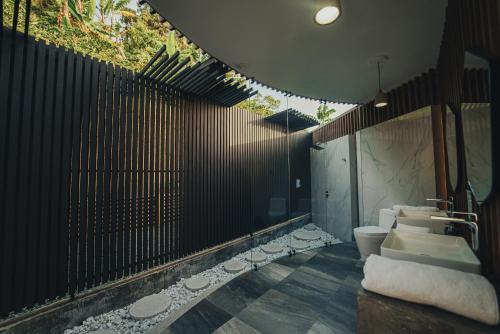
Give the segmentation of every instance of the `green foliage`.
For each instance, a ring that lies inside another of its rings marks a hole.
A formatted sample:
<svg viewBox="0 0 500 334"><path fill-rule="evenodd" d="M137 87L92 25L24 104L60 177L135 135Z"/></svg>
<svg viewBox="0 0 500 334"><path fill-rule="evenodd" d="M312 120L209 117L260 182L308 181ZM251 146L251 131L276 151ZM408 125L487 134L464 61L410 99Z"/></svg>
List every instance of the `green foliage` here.
<svg viewBox="0 0 500 334"><path fill-rule="evenodd" d="M51 44L64 47L90 56L94 58L136 71L140 71L163 45L165 45L170 56L178 50L180 62L189 57L190 65L208 58L197 46L178 36L169 23L161 21L158 15L150 13L148 9L138 6L130 7L132 0L33 0L30 19L29 34L38 39L42 39ZM258 94L254 98L240 103L238 107L265 116L277 111L280 102L272 97ZM14 8L14 0L4 0L4 25L11 27ZM23 30L25 10L25 2L21 1L18 30ZM231 70L226 76L241 84L245 84L246 80Z"/></svg>
<svg viewBox="0 0 500 334"><path fill-rule="evenodd" d="M175 36L175 32L171 31L167 36L166 50L169 55L170 55L174 54L177 49L177 45Z"/></svg>
<svg viewBox="0 0 500 334"><path fill-rule="evenodd" d="M29 34L38 39L42 39L57 46L63 46L104 61L109 62L136 71L140 71L162 45L169 43L169 47L179 51L181 60L191 58L191 64L207 59L196 46L177 36L168 22L161 22L159 16L151 13L145 8L140 8L136 10L129 8L131 0L99 0L97 5L96 0L37 0L32 3ZM14 0L4 0L4 24L11 27L14 5ZM18 29L22 31L25 10L23 1L20 10Z"/></svg>
<svg viewBox="0 0 500 334"><path fill-rule="evenodd" d="M240 102L237 107L248 111L256 113L263 116L267 116L270 115L278 110L280 103L280 101L270 96L264 96L258 92L253 98Z"/></svg>
<svg viewBox="0 0 500 334"><path fill-rule="evenodd" d="M330 108L325 104L320 104L318 107L316 115L316 117L320 122L321 123L325 123L331 120L331 116L336 112L336 110L332 108Z"/></svg>

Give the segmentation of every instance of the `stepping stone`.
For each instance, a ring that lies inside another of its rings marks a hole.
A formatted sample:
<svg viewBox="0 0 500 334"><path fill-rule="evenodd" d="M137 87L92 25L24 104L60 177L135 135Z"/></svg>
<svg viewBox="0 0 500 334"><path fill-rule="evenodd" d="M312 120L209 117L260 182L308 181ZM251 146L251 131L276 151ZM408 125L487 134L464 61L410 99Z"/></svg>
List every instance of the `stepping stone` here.
<svg viewBox="0 0 500 334"><path fill-rule="evenodd" d="M158 293L144 297L135 302L131 307L129 311L131 317L137 320L140 320L152 317L164 312L170 307L172 300L170 296L163 294Z"/></svg>
<svg viewBox="0 0 500 334"><path fill-rule="evenodd" d="M88 333L91 334L118 334L115 331L106 329L101 329L94 331Z"/></svg>
<svg viewBox="0 0 500 334"><path fill-rule="evenodd" d="M298 231L294 233L294 237L297 239L302 240L309 241L313 240L317 240L321 238L321 235L316 231Z"/></svg>
<svg viewBox="0 0 500 334"><path fill-rule="evenodd" d="M310 223L306 225L303 228L308 231L312 231L317 229L317 228L314 224Z"/></svg>
<svg viewBox="0 0 500 334"><path fill-rule="evenodd" d="M309 243L305 241L300 240L292 239L291 244L292 249L301 250L309 248Z"/></svg>
<svg viewBox="0 0 500 334"><path fill-rule="evenodd" d="M267 257L264 253L260 252L256 252L252 254L248 254L245 258L247 261L255 263L263 262L265 261Z"/></svg>
<svg viewBox="0 0 500 334"><path fill-rule="evenodd" d="M206 277L200 276L198 277L193 277L185 281L185 287L189 290L193 292L203 289L204 289L210 285L210 280Z"/></svg>
<svg viewBox="0 0 500 334"><path fill-rule="evenodd" d="M261 248L265 253L270 254L274 254L279 253L283 251L283 247L280 245L276 243L271 243L261 246Z"/></svg>
<svg viewBox="0 0 500 334"><path fill-rule="evenodd" d="M230 260L224 263L224 269L229 273L235 273L239 272L245 268L247 264L239 260Z"/></svg>

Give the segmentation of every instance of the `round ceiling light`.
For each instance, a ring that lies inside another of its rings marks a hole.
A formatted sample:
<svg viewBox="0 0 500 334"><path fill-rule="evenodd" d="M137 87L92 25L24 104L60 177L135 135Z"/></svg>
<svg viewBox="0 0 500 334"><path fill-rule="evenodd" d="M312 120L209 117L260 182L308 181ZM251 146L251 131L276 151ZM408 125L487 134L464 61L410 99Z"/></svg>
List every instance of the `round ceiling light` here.
<svg viewBox="0 0 500 334"><path fill-rule="evenodd" d="M315 18L316 23L320 24L321 25L326 25L331 23L335 21L340 15L341 10L340 9L340 1L336 0L331 0L316 13Z"/></svg>

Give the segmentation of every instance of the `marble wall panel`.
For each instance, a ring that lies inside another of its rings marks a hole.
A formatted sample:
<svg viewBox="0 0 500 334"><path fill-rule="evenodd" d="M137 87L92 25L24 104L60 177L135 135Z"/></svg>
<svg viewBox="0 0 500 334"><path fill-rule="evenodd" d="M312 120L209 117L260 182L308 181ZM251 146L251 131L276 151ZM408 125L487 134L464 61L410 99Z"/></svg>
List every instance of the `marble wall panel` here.
<svg viewBox="0 0 500 334"><path fill-rule="evenodd" d="M396 204L421 205L429 205L425 198L435 197L435 179L432 134L430 107L426 107L396 119L385 122L370 128L364 129L357 133L357 156L359 208L360 226L373 225L378 225L378 216L380 208L389 208Z"/></svg>
<svg viewBox="0 0 500 334"><path fill-rule="evenodd" d="M353 210L353 206L357 208L357 189L355 183L356 165L355 154L353 156L355 141L353 136L346 136L323 144L324 149L320 151L311 150L311 157L312 201L313 205L312 210L313 222L329 233L333 233L335 237L339 238L344 241L352 241L352 228L357 226L357 211ZM324 196L326 191L328 191L328 197Z"/></svg>

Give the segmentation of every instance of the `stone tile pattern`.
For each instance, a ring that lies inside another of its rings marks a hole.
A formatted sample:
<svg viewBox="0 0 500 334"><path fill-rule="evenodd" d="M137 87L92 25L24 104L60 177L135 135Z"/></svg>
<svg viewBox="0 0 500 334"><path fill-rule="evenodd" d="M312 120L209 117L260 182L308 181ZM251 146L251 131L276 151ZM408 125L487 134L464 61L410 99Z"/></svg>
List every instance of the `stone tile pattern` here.
<svg viewBox="0 0 500 334"><path fill-rule="evenodd" d="M210 295L165 329L163 333L257 333L356 333L357 292L362 278L362 264L359 260L359 254L354 244L339 244L326 248L300 253L294 256L282 258L255 271L248 272L234 279Z"/></svg>
<svg viewBox="0 0 500 334"><path fill-rule="evenodd" d="M364 291L360 285L363 275L363 263L358 260L360 256L354 243L345 243L298 254L294 256L281 258L255 271L245 273L221 287L166 328L162 333L212 333L220 334L255 333L270 334L289 333L326 334L330 333L341 334L348 333L371 334L428 333L434 334L451 333L461 334L500 333L500 326L488 326L433 307L410 303Z"/></svg>

